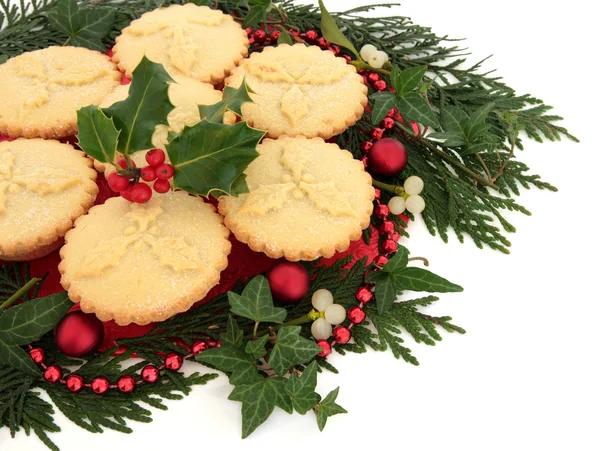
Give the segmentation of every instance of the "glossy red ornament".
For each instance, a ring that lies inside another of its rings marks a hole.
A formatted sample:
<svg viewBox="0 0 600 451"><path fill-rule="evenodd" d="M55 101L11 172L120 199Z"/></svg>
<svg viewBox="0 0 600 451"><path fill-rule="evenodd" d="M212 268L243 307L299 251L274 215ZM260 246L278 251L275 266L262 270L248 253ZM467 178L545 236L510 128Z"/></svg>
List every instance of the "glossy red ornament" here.
<svg viewBox="0 0 600 451"><path fill-rule="evenodd" d="M29 352L29 356L30 356L34 363L39 364L43 363L43 362L45 358L45 353L43 349L41 348L32 348Z"/></svg>
<svg viewBox="0 0 600 451"><path fill-rule="evenodd" d="M368 153L368 151L372 148L373 144L373 142L371 141L366 141L362 143L361 144L361 149L363 153Z"/></svg>
<svg viewBox="0 0 600 451"><path fill-rule="evenodd" d="M94 378L91 384L91 389L97 394L104 394L110 388L110 384L108 379L107 378L103 376L99 376L99 377Z"/></svg>
<svg viewBox="0 0 600 451"><path fill-rule="evenodd" d="M354 324L358 324L365 320L366 315L364 311L359 307L357 306L353 306L355 307L351 307L348 311L348 319Z"/></svg>
<svg viewBox="0 0 600 451"><path fill-rule="evenodd" d="M382 246L382 250L387 254L389 254L393 253L397 251L397 242L391 239L388 239L383 242Z"/></svg>
<svg viewBox="0 0 600 451"><path fill-rule="evenodd" d="M375 196L374 194L374 199L375 201L379 201L381 198L381 190L378 188L374 188Z"/></svg>
<svg viewBox="0 0 600 451"><path fill-rule="evenodd" d="M337 343L341 344L345 344L348 343L351 337L351 333L349 329L347 327L343 326L339 326L335 327L332 333L333 337Z"/></svg>
<svg viewBox="0 0 600 451"><path fill-rule="evenodd" d="M81 376L77 375L69 375L66 379L66 385L69 391L73 392L74 393L79 392L82 388L84 383L84 379Z"/></svg>
<svg viewBox="0 0 600 451"><path fill-rule="evenodd" d="M382 139L383 138L384 130L380 128L376 128L371 131L371 136L373 140L377 141Z"/></svg>
<svg viewBox="0 0 600 451"><path fill-rule="evenodd" d="M388 235L392 234L395 230L395 225L393 221L388 220L384 220L381 225L380 224L379 231L380 235Z"/></svg>
<svg viewBox="0 0 600 451"><path fill-rule="evenodd" d="M370 83L372 84L380 80L380 75L374 72L370 72L367 77L369 82Z"/></svg>
<svg viewBox="0 0 600 451"><path fill-rule="evenodd" d="M331 347L330 343L326 340L321 340L317 341L317 343L322 349L322 351L317 355L320 357L327 357L331 352Z"/></svg>
<svg viewBox="0 0 600 451"><path fill-rule="evenodd" d="M305 37L307 40L314 41L318 39L318 33L314 30L309 30L305 33Z"/></svg>
<svg viewBox="0 0 600 451"><path fill-rule="evenodd" d="M375 207L374 212L375 216L382 219L386 219L389 215L390 211L388 206L384 204L380 204Z"/></svg>
<svg viewBox="0 0 600 451"><path fill-rule="evenodd" d="M169 353L165 358L165 366L167 369L175 371L180 369L182 367L183 363L183 357L180 355L176 353Z"/></svg>
<svg viewBox="0 0 600 451"><path fill-rule="evenodd" d="M208 349L209 349L208 343L204 340L201 340L194 342L192 348L192 354L197 355Z"/></svg>
<svg viewBox="0 0 600 451"><path fill-rule="evenodd" d="M104 336L104 327L102 322L93 314L88 314L81 311L76 311L67 314L58 324L55 329L55 343L62 353L72 357L80 357L91 353L95 351L101 343Z"/></svg>
<svg viewBox="0 0 600 451"><path fill-rule="evenodd" d="M377 91L383 91L387 89L387 83L383 80L379 80L373 83L373 85L374 89Z"/></svg>
<svg viewBox="0 0 600 451"><path fill-rule="evenodd" d="M381 125L383 128L389 130L394 128L395 124L395 120L389 117L387 117L382 120Z"/></svg>
<svg viewBox="0 0 600 451"><path fill-rule="evenodd" d="M407 152L403 144L397 140L392 138L384 138L375 143L369 153L369 169L374 173L378 175L389 176L396 176L406 167L408 160Z"/></svg>
<svg viewBox="0 0 600 451"><path fill-rule="evenodd" d="M144 381L148 383L153 383L157 381L160 375L160 371L159 370L156 366L152 365L147 365L142 369L141 376Z"/></svg>
<svg viewBox="0 0 600 451"><path fill-rule="evenodd" d="M52 366L47 367L44 372L44 379L48 382L52 384L53 384L60 380L62 376L63 373L61 368L60 367L56 365L52 365Z"/></svg>
<svg viewBox="0 0 600 451"><path fill-rule="evenodd" d="M293 262L282 262L273 267L267 274L267 276L273 296L276 300L284 304L293 304L299 302L308 293L310 286L310 278L307 270L301 264Z"/></svg>
<svg viewBox="0 0 600 451"><path fill-rule="evenodd" d="M368 288L363 286L358 289L355 295L357 300L362 303L368 303L372 300L373 296L372 291Z"/></svg>
<svg viewBox="0 0 600 451"><path fill-rule="evenodd" d="M117 388L123 393L130 393L134 390L135 386L135 379L130 375L125 375L120 377L117 383Z"/></svg>
<svg viewBox="0 0 600 451"><path fill-rule="evenodd" d="M376 266L381 267L383 267L389 260L386 256L382 255L380 255L376 257L373 262Z"/></svg>

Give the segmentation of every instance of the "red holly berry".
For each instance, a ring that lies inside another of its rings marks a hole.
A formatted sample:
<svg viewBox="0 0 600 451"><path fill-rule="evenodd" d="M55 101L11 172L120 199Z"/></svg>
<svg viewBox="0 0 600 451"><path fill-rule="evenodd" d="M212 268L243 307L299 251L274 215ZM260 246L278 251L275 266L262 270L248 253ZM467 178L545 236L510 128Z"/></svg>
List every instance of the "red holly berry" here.
<svg viewBox="0 0 600 451"><path fill-rule="evenodd" d="M367 141L362 143L361 144L361 150L365 153L366 153L372 148L373 144L373 142L371 141Z"/></svg>
<svg viewBox="0 0 600 451"><path fill-rule="evenodd" d="M62 376L63 373L61 368L60 367L56 365L52 365L52 366L47 367L44 372L44 379L48 382L52 384L53 384L60 380Z"/></svg>
<svg viewBox="0 0 600 451"><path fill-rule="evenodd" d="M351 333L349 329L347 327L343 326L339 326L335 327L332 333L333 337L337 343L342 344L347 344L351 337Z"/></svg>
<svg viewBox="0 0 600 451"><path fill-rule="evenodd" d="M39 365L40 364L44 361L45 357L45 353L43 349L41 348L33 348L29 351L29 355L33 361L35 363Z"/></svg>
<svg viewBox="0 0 600 451"><path fill-rule="evenodd" d="M389 215L389 207L384 204L380 204L375 207L374 214L379 218L384 219L388 217Z"/></svg>
<svg viewBox="0 0 600 451"><path fill-rule="evenodd" d="M278 30L276 30L272 32L270 36L271 40L276 41L278 40L281 34L282 33Z"/></svg>
<svg viewBox="0 0 600 451"><path fill-rule="evenodd" d="M158 179L160 180L156 180L153 186L154 190L158 193L164 193L168 192L171 188L170 182L167 180L162 180Z"/></svg>
<svg viewBox="0 0 600 451"><path fill-rule="evenodd" d="M389 254L393 253L397 251L397 242L391 239L388 239L383 242L382 246L382 250L387 254Z"/></svg>
<svg viewBox="0 0 600 451"><path fill-rule="evenodd" d="M355 307L351 307L348 311L348 319L354 324L358 324L365 320L366 315L364 311L359 307L357 306L353 306Z"/></svg>
<svg viewBox="0 0 600 451"><path fill-rule="evenodd" d="M138 183L133 186L130 193L131 201L137 203L145 203L149 201L152 196L152 192L151 188L147 185L142 183Z"/></svg>
<svg viewBox="0 0 600 451"><path fill-rule="evenodd" d="M108 175L107 181L110 189L116 192L121 192L125 190L129 187L129 182L127 177L119 175L117 172L113 172Z"/></svg>
<svg viewBox="0 0 600 451"><path fill-rule="evenodd" d="M166 157L164 151L159 148L155 148L150 150L146 153L145 158L147 162L150 166L155 167L162 165L164 162Z"/></svg>
<svg viewBox="0 0 600 451"><path fill-rule="evenodd" d="M372 300L373 296L372 291L368 288L363 286L358 289L355 295L357 300L362 303L368 303Z"/></svg>
<svg viewBox="0 0 600 451"><path fill-rule="evenodd" d="M377 141L378 140L382 139L384 132L384 130L380 128L376 128L371 131L371 135L372 139Z"/></svg>
<svg viewBox="0 0 600 451"><path fill-rule="evenodd" d="M154 383L159 378L160 374L159 370L156 366L152 365L146 365L142 370L141 375L143 380L148 383Z"/></svg>
<svg viewBox="0 0 600 451"><path fill-rule="evenodd" d="M394 128L395 124L395 123L394 119L390 117L387 117L382 120L381 124L383 128L389 130Z"/></svg>
<svg viewBox="0 0 600 451"><path fill-rule="evenodd" d="M376 257L373 262L376 266L381 267L383 267L389 260L386 256L382 255L380 255Z"/></svg>
<svg viewBox="0 0 600 451"><path fill-rule="evenodd" d="M162 180L166 180L170 179L173 175L174 173L174 169L172 165L165 163L164 163L157 167L156 168L156 175L158 179Z"/></svg>
<svg viewBox="0 0 600 451"><path fill-rule="evenodd" d="M178 370L182 367L183 363L183 359L182 356L176 353L169 353L165 358L165 367L170 370L174 370L174 371Z"/></svg>
<svg viewBox="0 0 600 451"><path fill-rule="evenodd" d="M255 39L255 41L260 41L258 42L265 40L267 35L265 31L261 29L259 29L255 31L253 36Z"/></svg>
<svg viewBox="0 0 600 451"><path fill-rule="evenodd" d="M322 351L317 355L320 357L327 357L331 352L331 347L330 343L326 340L321 340L317 341L317 343L322 349Z"/></svg>
<svg viewBox="0 0 600 451"><path fill-rule="evenodd" d="M82 389L84 382L83 378L81 376L77 375L69 375L66 379L66 385L69 391L73 392L74 393L78 392Z"/></svg>
<svg viewBox="0 0 600 451"><path fill-rule="evenodd" d="M119 158L117 162L118 166L119 166L123 169L127 169L128 165L127 166L127 162L125 158ZM134 165L135 167L135 164Z"/></svg>
<svg viewBox="0 0 600 451"><path fill-rule="evenodd" d="M380 80L380 75L374 72L370 72L372 73L369 73L368 78L369 83L373 84L374 83Z"/></svg>
<svg viewBox="0 0 600 451"><path fill-rule="evenodd" d="M117 383L117 387L121 392L126 393L130 393L134 390L135 386L135 379L130 375L125 375L120 377Z"/></svg>
<svg viewBox="0 0 600 451"><path fill-rule="evenodd" d="M388 220L384 220L380 226L379 229L379 233L382 235L389 235L393 233L395 229L395 225L393 221Z"/></svg>
<svg viewBox="0 0 600 451"><path fill-rule="evenodd" d="M192 354L197 355L203 352L208 349L209 349L208 343L204 340L200 340L193 343L192 348Z"/></svg>
<svg viewBox="0 0 600 451"><path fill-rule="evenodd" d="M155 168L151 166L147 166L143 168L142 168L140 172L140 176L143 181L149 182L153 181L157 179Z"/></svg>
<svg viewBox="0 0 600 451"><path fill-rule="evenodd" d="M98 376L100 377L97 377L92 381L91 386L92 390L97 394L103 394L110 388L110 384L108 379L107 378L103 376Z"/></svg>
<svg viewBox="0 0 600 451"><path fill-rule="evenodd" d="M128 201L132 202L131 194L132 188L133 190L133 185L131 185L125 190L120 192L121 197L122 197Z"/></svg>
<svg viewBox="0 0 600 451"><path fill-rule="evenodd" d="M305 34L305 39L310 41L314 41L318 39L318 33L314 30L308 30Z"/></svg>

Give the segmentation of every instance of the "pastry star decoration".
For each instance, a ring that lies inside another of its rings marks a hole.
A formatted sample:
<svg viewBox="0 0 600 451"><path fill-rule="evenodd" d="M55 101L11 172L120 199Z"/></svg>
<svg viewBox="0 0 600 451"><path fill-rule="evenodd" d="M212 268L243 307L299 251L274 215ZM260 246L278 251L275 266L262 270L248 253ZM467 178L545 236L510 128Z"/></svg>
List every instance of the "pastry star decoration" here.
<svg viewBox="0 0 600 451"><path fill-rule="evenodd" d="M161 199L154 198L145 205L131 203L130 210L125 216L130 220L132 225L124 230L123 235L102 241L95 248L86 258L77 273L76 277L90 277L100 275L104 270L116 266L125 255L132 249L142 249L146 247L150 248L149 254L155 257L161 265L168 267L175 271L193 270L200 271L204 269L200 256L199 247L188 245L183 237L161 236L156 221L163 212Z"/></svg>
<svg viewBox="0 0 600 451"><path fill-rule="evenodd" d="M67 173L54 168L44 167L39 168L27 174L21 174L13 172L16 157L7 148L0 152L0 214L6 212L8 195L17 193L22 189L41 195L61 192L72 186L81 183L81 177L74 177Z"/></svg>
<svg viewBox="0 0 600 451"><path fill-rule="evenodd" d="M282 183L262 185L248 193L244 203L238 212L242 214L250 214L263 215L270 211L278 211L282 209L291 201L290 197L298 201L307 198L312 202L316 209L330 214L334 216L340 216L344 215L356 217L357 213L351 206L346 195L340 192L333 181L323 182L317 182L314 176L306 171L307 157L296 144L288 144L282 153L280 162L285 171L280 178Z"/></svg>

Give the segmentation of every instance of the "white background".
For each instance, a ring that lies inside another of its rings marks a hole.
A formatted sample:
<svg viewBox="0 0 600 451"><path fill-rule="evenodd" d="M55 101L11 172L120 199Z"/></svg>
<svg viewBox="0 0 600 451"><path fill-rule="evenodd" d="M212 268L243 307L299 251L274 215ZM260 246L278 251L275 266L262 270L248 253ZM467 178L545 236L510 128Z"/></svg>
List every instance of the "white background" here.
<svg viewBox="0 0 600 451"><path fill-rule="evenodd" d="M520 201L533 212L533 217L507 215L519 231L512 238L512 255L476 248L471 242L461 245L453 237L449 245L429 235L421 222L410 224L411 239L406 243L413 254L429 257L434 271L466 287L464 294L446 295L430 312L450 315L469 332L464 336L444 334L444 341L433 347L411 345L421 364L418 368L394 359L390 352L330 357L342 373L320 375L318 390L322 395L341 385L338 402L350 412L330 419L324 432L319 434L313 414L290 416L279 410L246 441L240 441L240 404L226 400L231 388L223 376L196 390L183 401L168 402L170 410L156 413L152 424L133 423L134 434L126 435L110 431L92 436L58 414L56 418L64 432L51 436L62 450L225 449L235 446L250 450L354 449L364 445L379 449L430 450L600 450L599 419L598 323L600 316L598 286L598 215L597 176L600 164L597 136L598 81L596 21L589 2L581 0L568 2L509 0L494 3L474 0L408 0L392 12L412 17L417 24L432 26L437 33L466 38L465 44L472 50L471 63L493 53L485 68L495 69L520 93L528 92L545 100L566 118L565 125L583 141L578 145L568 142L538 144L530 142L518 156L560 189L559 193L524 191ZM28 438L22 433L13 441L5 428L0 433L1 451L43 450L44 446L35 438ZM339 10L367 3L359 0L326 1L330 10ZM188 363L186 371L205 370Z"/></svg>

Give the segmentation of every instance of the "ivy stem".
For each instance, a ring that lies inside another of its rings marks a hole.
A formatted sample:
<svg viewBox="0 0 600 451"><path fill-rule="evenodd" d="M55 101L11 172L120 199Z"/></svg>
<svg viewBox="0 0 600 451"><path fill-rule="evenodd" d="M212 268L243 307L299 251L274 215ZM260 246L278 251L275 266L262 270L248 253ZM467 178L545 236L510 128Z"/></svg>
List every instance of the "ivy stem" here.
<svg viewBox="0 0 600 451"><path fill-rule="evenodd" d="M488 178L491 182L494 182L494 180L492 180L492 177L488 167L483 159L479 154L475 154L476 157L479 162L484 170Z"/></svg>
<svg viewBox="0 0 600 451"><path fill-rule="evenodd" d="M357 71L364 69L367 69L371 71L380 73L386 75L391 75L391 71L381 68L375 68L371 66L361 59L359 60L353 60L348 63L356 67Z"/></svg>
<svg viewBox="0 0 600 451"><path fill-rule="evenodd" d="M400 186L396 185L389 184L372 179L372 185L385 191L398 196L402 196L404 193L404 188Z"/></svg>
<svg viewBox="0 0 600 451"><path fill-rule="evenodd" d="M424 266L428 267L429 265L429 260L424 257L412 257L407 259L409 260L407 261L422 261L424 265Z"/></svg>
<svg viewBox="0 0 600 451"><path fill-rule="evenodd" d="M254 333L254 337L260 337L269 333L270 329L276 331L282 327L286 326L295 325L299 325L309 323L313 321L307 313L306 315L299 317L279 325L272 326L268 328L257 333Z"/></svg>
<svg viewBox="0 0 600 451"><path fill-rule="evenodd" d="M415 135L412 131L401 123L397 121L396 126L407 135L426 147L431 151L442 158L443 160L464 172L483 185L498 191L499 187L494 183L488 180L470 169L441 150L435 145L422 136Z"/></svg>
<svg viewBox="0 0 600 451"><path fill-rule="evenodd" d="M27 282L24 286L17 291L4 302L0 306L0 310L9 308L14 304L24 295L36 285L41 279L39 278L33 278Z"/></svg>

